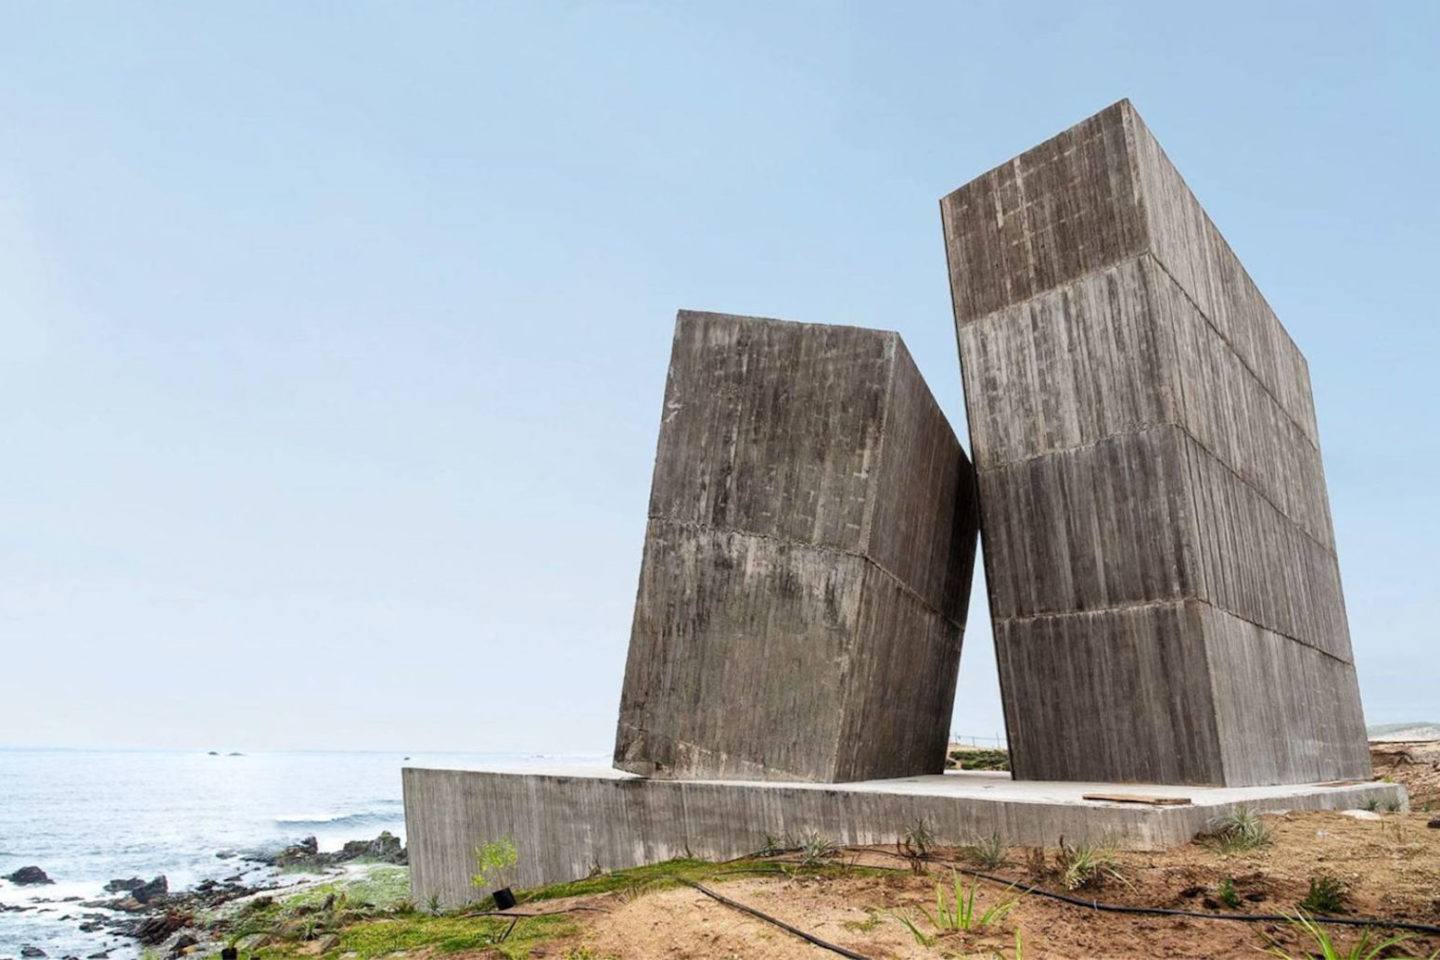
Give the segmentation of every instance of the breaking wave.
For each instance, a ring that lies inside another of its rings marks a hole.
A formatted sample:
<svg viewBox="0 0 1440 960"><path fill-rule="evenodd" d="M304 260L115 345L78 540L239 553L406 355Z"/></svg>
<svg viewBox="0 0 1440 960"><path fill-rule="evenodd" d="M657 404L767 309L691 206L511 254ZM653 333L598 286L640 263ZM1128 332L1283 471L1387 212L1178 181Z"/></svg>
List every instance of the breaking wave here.
<svg viewBox="0 0 1440 960"><path fill-rule="evenodd" d="M403 819L403 804L399 801L392 801L363 811L347 812L307 812L277 815L273 819L275 823L289 827L297 826L323 828L375 825L394 823Z"/></svg>

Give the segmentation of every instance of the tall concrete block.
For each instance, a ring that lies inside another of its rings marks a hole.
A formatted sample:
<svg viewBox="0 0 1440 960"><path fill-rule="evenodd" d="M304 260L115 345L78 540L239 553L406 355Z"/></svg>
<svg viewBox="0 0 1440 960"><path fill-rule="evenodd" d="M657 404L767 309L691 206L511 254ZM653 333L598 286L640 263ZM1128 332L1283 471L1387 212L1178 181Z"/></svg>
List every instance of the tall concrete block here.
<svg viewBox="0 0 1440 960"><path fill-rule="evenodd" d="M960 188L940 201L972 448L978 474L984 552L1013 770L1019 778L1245 785L1300 783L1370 775L1368 758L1306 362L1255 285L1127 100L1122 101Z"/></svg>
<svg viewBox="0 0 1440 960"><path fill-rule="evenodd" d="M616 739L615 767L654 778L844 782L942 771L974 558L977 521L973 469L899 337L891 332L682 311L677 318L654 471L644 552Z"/></svg>

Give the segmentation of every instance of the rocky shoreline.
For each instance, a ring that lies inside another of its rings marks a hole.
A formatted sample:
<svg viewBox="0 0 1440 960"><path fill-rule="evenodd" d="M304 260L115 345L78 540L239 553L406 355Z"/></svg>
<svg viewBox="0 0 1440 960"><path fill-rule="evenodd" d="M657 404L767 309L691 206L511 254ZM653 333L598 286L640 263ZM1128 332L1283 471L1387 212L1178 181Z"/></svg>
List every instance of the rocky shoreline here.
<svg viewBox="0 0 1440 960"><path fill-rule="evenodd" d="M171 960L193 952L224 932L225 923L214 918L220 907L245 899L260 900L272 892L296 890L331 878L357 864L408 864L407 851L397 837L387 831L372 839L349 841L336 851L321 851L314 835L273 853L216 852L216 859L237 861L236 871L220 879L204 879L188 890L172 891L164 874L148 879L140 877L115 878L105 884L103 890L114 897L89 899L77 896L54 899L33 897L30 905L0 904L0 912L25 912L56 904L73 905L57 920L74 923L79 933L130 940ZM45 887L55 882L40 865L28 865L3 878L18 887ZM83 960L75 954L53 955L40 944L23 944L17 960ZM108 960L116 945L84 955L84 960ZM287 883L283 877L299 874L301 878Z"/></svg>

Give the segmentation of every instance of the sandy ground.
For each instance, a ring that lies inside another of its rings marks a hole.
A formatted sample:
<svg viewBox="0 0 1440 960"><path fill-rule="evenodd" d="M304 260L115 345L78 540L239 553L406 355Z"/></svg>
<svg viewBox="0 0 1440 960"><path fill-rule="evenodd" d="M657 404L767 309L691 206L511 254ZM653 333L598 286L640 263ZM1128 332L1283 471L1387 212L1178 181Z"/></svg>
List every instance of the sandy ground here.
<svg viewBox="0 0 1440 960"><path fill-rule="evenodd" d="M922 905L934 912L935 884L951 881L945 866L933 863L924 877L904 872L816 879L799 871L791 878L734 880L713 886L728 897L753 906L827 940L872 958L1013 957L1017 929L1025 958L1265 957L1272 937L1298 958L1309 944L1286 924L1114 915L1029 896L1000 924L984 932L940 934L932 945L920 945L894 915L909 915L928 935L939 933L918 911ZM1440 924L1440 830L1426 827L1431 814L1387 814L1374 821L1330 812L1266 817L1274 840L1259 850L1228 856L1201 842L1167 852L1117 854L1122 881L1111 880L1083 894L1106 902L1209 910L1221 880L1231 878L1242 899L1241 913L1289 913L1306 893L1311 877L1329 873L1346 884L1348 913ZM539 956L613 958L821 958L834 955L686 888L651 893L615 894L584 901L602 911L576 914L583 930L575 939L543 948ZM1053 874L1035 875L1029 851L1013 850L996 873L1058 889ZM859 865L899 865L888 851L847 851L841 856ZM981 882L977 902L981 910L1012 895L998 885ZM1440 936L1413 940L1399 956L1427 956L1440 948ZM1341 930L1335 937L1344 946L1358 934ZM941 850L940 857L960 857L959 851Z"/></svg>

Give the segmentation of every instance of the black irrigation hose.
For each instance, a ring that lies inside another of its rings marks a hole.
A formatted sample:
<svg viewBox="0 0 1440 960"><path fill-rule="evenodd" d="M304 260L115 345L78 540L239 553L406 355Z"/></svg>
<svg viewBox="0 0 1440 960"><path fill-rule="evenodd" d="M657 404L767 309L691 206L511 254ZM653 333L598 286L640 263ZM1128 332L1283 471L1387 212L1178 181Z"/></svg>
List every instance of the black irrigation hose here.
<svg viewBox="0 0 1440 960"><path fill-rule="evenodd" d="M682 883L723 904L774 925L812 944L853 960L871 960L866 956L817 937L757 909L735 901L707 888L700 884L683 878L676 878Z"/></svg>
<svg viewBox="0 0 1440 960"><path fill-rule="evenodd" d="M1027 893L1102 912L1136 915L1173 916L1199 919L1250 922L1292 922L1294 917L1281 914L1251 914L1232 912L1205 912L1159 907L1141 907L1104 903L1047 890L1024 882L1011 880L972 869L951 861L925 858L971 876L1021 890ZM1418 923L1386 918L1354 918L1307 914L1308 918L1317 923L1358 927L1373 927L1404 930L1430 934L1440 934L1440 925ZM899 855L880 850L882 854L904 858Z"/></svg>

